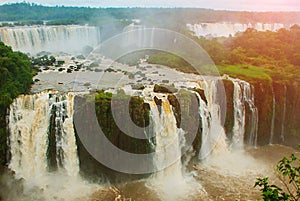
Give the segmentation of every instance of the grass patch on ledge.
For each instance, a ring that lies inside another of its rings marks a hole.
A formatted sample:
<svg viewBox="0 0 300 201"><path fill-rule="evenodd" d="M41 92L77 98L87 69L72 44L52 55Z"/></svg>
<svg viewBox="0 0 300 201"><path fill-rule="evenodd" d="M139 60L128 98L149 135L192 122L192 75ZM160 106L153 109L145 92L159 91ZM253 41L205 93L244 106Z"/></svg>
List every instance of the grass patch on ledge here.
<svg viewBox="0 0 300 201"><path fill-rule="evenodd" d="M245 64L240 64L238 65L223 65L217 66L217 67L219 71L220 75L226 74L230 76L231 77L243 79L248 80L258 79L261 80L271 81L272 79L265 69L263 69L263 68Z"/></svg>
<svg viewBox="0 0 300 201"><path fill-rule="evenodd" d="M201 68L197 70L193 67L187 62L181 58L175 55L169 53L161 52L150 56L148 60L149 64L158 64L166 66L177 70L186 73L192 73L206 75L216 75L214 76L226 74L231 77L243 79L248 81L259 80L271 81L272 79L270 75L271 73L267 69L260 67L255 66L248 64L233 64L235 65L224 64L216 66L218 71L217 72L215 67L211 66L201 66Z"/></svg>

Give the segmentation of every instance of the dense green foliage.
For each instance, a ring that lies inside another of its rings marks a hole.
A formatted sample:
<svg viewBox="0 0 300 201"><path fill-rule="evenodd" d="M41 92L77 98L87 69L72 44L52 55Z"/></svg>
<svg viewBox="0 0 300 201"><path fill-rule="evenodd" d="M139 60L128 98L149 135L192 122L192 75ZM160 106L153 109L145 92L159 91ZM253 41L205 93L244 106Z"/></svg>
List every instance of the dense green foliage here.
<svg viewBox="0 0 300 201"><path fill-rule="evenodd" d="M284 187L281 188L276 185L270 185L267 177L265 178L258 178L256 184L255 182L255 187L259 187L264 201L295 201L300 199L300 159L298 158L293 154L289 157L289 158L285 157L281 160L280 160L275 169L278 177Z"/></svg>
<svg viewBox="0 0 300 201"><path fill-rule="evenodd" d="M130 116L132 122L128 122L128 126L133 123L142 128L148 126L150 119L150 109L146 103L145 105L143 98L139 97L132 97L125 95L123 91L119 91L116 95L102 91L98 91L94 94L95 98L95 108L99 124L107 137L115 146L117 146L123 150L134 153L148 153L152 151L152 147L148 140L134 138L127 135L124 133L133 132L132 130L128 130L127 132L123 133L125 131L119 128L115 121L112 111L112 107L118 111L118 115L123 116ZM129 107L129 114L126 113L125 107Z"/></svg>
<svg viewBox="0 0 300 201"><path fill-rule="evenodd" d="M20 94L29 92L32 81L33 72L32 69L32 65L30 59L25 54L18 52L13 52L11 48L6 46L0 41L0 146L0 164L5 164L6 149L5 144L6 146L6 126L5 117L6 111L9 106L12 102L14 98L16 98Z"/></svg>
<svg viewBox="0 0 300 201"><path fill-rule="evenodd" d="M158 63L155 61L160 61L159 64L165 65L173 68L181 70L186 70L187 72L190 67L190 64L184 60L175 55L170 53L161 52L156 54L150 56L150 57L148 60L149 63L153 64Z"/></svg>
<svg viewBox="0 0 300 201"><path fill-rule="evenodd" d="M0 78L1 76L0 83L0 109L2 110L8 107L9 105L16 96L20 94L29 92L30 86L32 82L32 75L33 75L31 62L27 55L19 52L13 52L11 48L6 46L1 42L0 45Z"/></svg>
<svg viewBox="0 0 300 201"><path fill-rule="evenodd" d="M226 39L221 38L217 39L193 38L196 42L204 48L218 67L220 74L228 74L232 76L247 79L257 79L289 81L290 79L300 81L300 58L299 54L300 50L300 26L294 25L290 30L282 29L277 32L260 32L253 29L248 29L246 32L237 34L237 36ZM192 67L187 64L184 60L174 55L167 53L156 53L158 54L150 55L149 62L166 65L185 72L197 72ZM209 72L209 67L207 69Z"/></svg>

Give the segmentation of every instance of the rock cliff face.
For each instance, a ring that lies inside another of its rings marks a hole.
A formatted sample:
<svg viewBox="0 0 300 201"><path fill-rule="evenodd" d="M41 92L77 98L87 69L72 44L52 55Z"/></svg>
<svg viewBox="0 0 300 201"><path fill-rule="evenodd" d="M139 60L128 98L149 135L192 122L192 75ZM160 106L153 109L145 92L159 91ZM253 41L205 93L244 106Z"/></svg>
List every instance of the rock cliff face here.
<svg viewBox="0 0 300 201"><path fill-rule="evenodd" d="M77 95L73 93L65 94L52 91L18 97L11 106L9 113L9 143L10 157L9 166L18 174L29 177L31 172L24 172L23 167L31 156L37 164L34 168L38 168L40 174L50 171L59 171L67 166L71 175L76 174L80 170L81 174L93 179L92 175L107 176L116 178L129 177L125 174L117 174L112 170L102 165L93 158L82 142L83 138L79 136L77 132L84 132L86 138L90 138L92 133L96 132L94 125L98 125L111 144L125 152L137 154L147 154L156 152L157 143L163 142L150 134L161 132L167 132L175 129L184 131L184 145L180 145L177 151L187 149L186 144L191 144L200 160L205 155L204 150L211 150L213 145L217 143L221 144L225 150L233 147L256 146L271 144L283 144L291 146L296 146L300 140L300 110L299 106L300 102L299 84L294 82L273 82L256 80L249 83L242 80L230 78L225 78L221 81L199 81L199 87L173 90L175 87L161 86L152 87L151 96L129 96L122 93L112 97L111 93L98 92L94 93L95 101L91 101L89 96ZM113 160L122 160L108 151L106 155ZM155 164L152 157L140 163ZM153 122L168 130L159 131ZM225 89L226 96L221 95L221 86ZM102 145L92 148L100 151ZM76 126L76 121L80 121L81 128ZM133 136L143 136L145 139L138 139ZM36 160L37 153L42 160ZM144 175L132 176L133 179ZM224 105L227 110L221 110ZM32 147L33 140L37 142ZM8 146L4 144L0 146Z"/></svg>
<svg viewBox="0 0 300 201"><path fill-rule="evenodd" d="M300 143L299 127L300 115L299 110L300 110L299 106L300 100L298 89L299 87L299 83L293 81L285 83L277 81L273 81L273 83L258 80L258 81L251 82L254 88L255 101L255 105L258 110L258 145L273 144L283 144L291 146L296 146Z"/></svg>

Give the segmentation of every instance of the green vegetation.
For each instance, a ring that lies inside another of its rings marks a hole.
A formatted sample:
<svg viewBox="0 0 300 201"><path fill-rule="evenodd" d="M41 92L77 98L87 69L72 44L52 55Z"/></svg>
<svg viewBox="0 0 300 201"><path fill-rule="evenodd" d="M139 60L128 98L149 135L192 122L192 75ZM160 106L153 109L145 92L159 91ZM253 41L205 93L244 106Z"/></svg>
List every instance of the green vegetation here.
<svg viewBox="0 0 300 201"><path fill-rule="evenodd" d="M218 66L218 71L219 69L220 74L227 74L231 76L232 77L243 79L252 79L269 80L270 82L271 78L270 75L268 75L264 69L251 65L243 64L239 64L237 65L226 65Z"/></svg>
<svg viewBox="0 0 300 201"><path fill-rule="evenodd" d="M129 125L133 122L138 126L143 128L149 125L150 117L150 109L148 105L144 103L143 98L139 97L132 97L124 93L124 91L120 91L115 95L106 92L102 91L98 91L94 94L95 100L95 108L99 124L107 137L114 145L122 149L132 153L148 153L152 151L151 145L148 140L143 140L131 137L124 133L133 132L135 131L129 130L126 132L120 130L118 126L115 122L112 111L112 106L118 110L118 115L123 116L130 116L132 121L125 125ZM126 111L125 107L128 107L129 110L129 114Z"/></svg>
<svg viewBox="0 0 300 201"><path fill-rule="evenodd" d="M55 57L53 56L48 57L47 55L44 55L39 57L33 58L31 58L31 61L34 66L53 66L56 61Z"/></svg>
<svg viewBox="0 0 300 201"><path fill-rule="evenodd" d="M293 153L289 158L285 157L281 160L280 160L275 169L277 175L283 186L284 187L279 187L276 185L269 185L269 178L265 177L266 178L257 178L257 182L255 183L255 187L259 187L264 201L295 201L300 199L300 160Z"/></svg>
<svg viewBox="0 0 300 201"><path fill-rule="evenodd" d="M152 91L159 93L175 93L179 90L173 86L163 85L165 84L160 85L156 84L154 86L154 90Z"/></svg>
<svg viewBox="0 0 300 201"><path fill-rule="evenodd" d="M7 109L12 102L14 98L16 98L19 94L28 93L30 89L32 82L32 78L34 73L33 71L31 62L27 55L19 52L13 52L11 48L4 45L4 43L0 42L0 165L5 164L6 158L5 160L6 152L6 138L7 134L6 127L6 121L5 117Z"/></svg>
<svg viewBox="0 0 300 201"><path fill-rule="evenodd" d="M173 54L164 52L159 52L159 53L151 55L148 60L149 63L152 64L159 64L168 66L175 69L180 70L184 72L193 72L194 69L193 68L192 69L190 64L181 58Z"/></svg>
<svg viewBox="0 0 300 201"><path fill-rule="evenodd" d="M204 48L215 63L218 69L220 74L227 74L233 77L238 77L250 81L254 79L265 80L271 81L272 80L287 82L292 79L295 81L300 81L300 58L299 54L300 50L300 26L294 25L290 30L282 29L277 32L260 32L253 29L248 29L246 32L237 34L237 36L226 39L222 38L218 39L193 38L196 42ZM163 52L157 52L150 55L149 63L165 65L187 73L198 73L187 62L175 55ZM209 73L211 66L204 66L203 68Z"/></svg>

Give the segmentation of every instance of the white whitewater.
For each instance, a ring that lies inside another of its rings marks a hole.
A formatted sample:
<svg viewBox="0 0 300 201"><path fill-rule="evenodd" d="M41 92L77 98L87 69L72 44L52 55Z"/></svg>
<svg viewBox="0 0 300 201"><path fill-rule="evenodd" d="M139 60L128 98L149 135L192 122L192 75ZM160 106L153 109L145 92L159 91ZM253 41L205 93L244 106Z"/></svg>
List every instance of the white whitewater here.
<svg viewBox="0 0 300 201"><path fill-rule="evenodd" d="M273 87L271 88L272 92L272 115L271 124L270 137L269 144L272 144L273 143L274 133L275 124L276 108L276 101L275 96L274 89Z"/></svg>
<svg viewBox="0 0 300 201"><path fill-rule="evenodd" d="M24 178L24 194L16 200L45 200L49 201L56 200L71 200L79 197L86 196L95 190L96 186L92 186L81 180L79 176L79 160L77 154L77 148L73 125L73 94L60 94L57 92L43 92L32 95L22 95L15 99L10 108L9 119L9 127L10 135L9 139L11 156L11 160L8 167L15 172L15 178ZM47 152L49 141L48 135L50 131L51 115L55 115L55 131L56 137L61 136L56 141L56 150L60 151L56 159L61 161L61 165L56 172L48 172L47 159Z"/></svg>
<svg viewBox="0 0 300 201"><path fill-rule="evenodd" d="M207 23L191 24L187 24L187 28L194 33L195 36L199 37L203 36L204 37L226 37L233 36L237 33L240 32L244 32L249 28L253 28L259 31L276 31L282 28L290 28L283 25L285 24L273 23L275 24L260 23L250 24L252 23L247 24L235 23L227 23L223 22L225 23Z"/></svg>
<svg viewBox="0 0 300 201"><path fill-rule="evenodd" d="M32 54L35 54L42 51L47 51L57 53L61 52L72 53L77 53L82 52L83 48L87 46L95 47L99 43L100 39L100 34L97 28L90 26L68 25L62 25L60 26L42 26L20 27L6 27L0 28L0 41L4 42L5 44L11 46L15 50L16 50Z"/></svg>
<svg viewBox="0 0 300 201"><path fill-rule="evenodd" d="M10 140L11 160L9 167L21 177L27 179L34 177L41 177L47 173L47 160L48 138L48 129L50 125L50 119L52 107L56 105L56 129L56 138L57 136L56 146L60 153L57 158L61 157L62 164L65 171L71 176L77 176L79 169L79 165L77 153L77 148L73 125L73 95L69 94L65 96L59 95L51 95L47 91L32 95L23 95L17 98L11 106L9 118Z"/></svg>
<svg viewBox="0 0 300 201"><path fill-rule="evenodd" d="M77 154L77 148L74 130L73 123L73 103L74 95L69 93L65 96L58 95L54 95L52 99L57 100L53 104L55 107L55 114L56 116L55 121L56 129L55 127L56 145L57 156L56 159L58 164L62 163L62 167L59 166L59 168L63 168L69 176L77 176L79 172L79 162Z"/></svg>
<svg viewBox="0 0 300 201"><path fill-rule="evenodd" d="M257 147L258 135L258 111L256 105L255 107L254 92L254 87L250 85L250 84L246 82L245 86L244 84L245 90L245 101L247 102L251 112L250 125L250 137L248 143L248 144L252 146Z"/></svg>
<svg viewBox="0 0 300 201"><path fill-rule="evenodd" d="M234 85L234 94L233 98L234 104L234 123L233 130L232 145L233 149L243 149L244 145L245 138L246 116L246 111L245 107L247 103L251 113L249 124L250 131L249 132L249 139L248 144L253 146L257 146L257 139L258 117L258 112L256 107L254 103L254 94L253 89L250 84L244 81L238 79L234 79L230 78Z"/></svg>
<svg viewBox="0 0 300 201"><path fill-rule="evenodd" d="M16 99L10 107L9 122L10 138L9 138L11 157L9 168L13 170L18 178L30 179L35 178L37 179L45 175L47 170L47 155L46 157L48 141L47 140L48 137L47 132L49 124L51 107L49 104L49 94L44 92L39 94L25 96L23 95Z"/></svg>
<svg viewBox="0 0 300 201"><path fill-rule="evenodd" d="M239 81L233 81L234 87L234 93L233 97L234 105L234 123L233 128L232 145L234 149L239 148L237 149L242 149L244 145L245 124L245 108L243 98L243 93L242 88Z"/></svg>
<svg viewBox="0 0 300 201"><path fill-rule="evenodd" d="M202 127L202 140L201 149L199 155L199 159L202 160L206 158L211 152L211 144L209 143L210 133L210 128L211 116L206 104L204 100L203 101L198 93L196 93L199 103L199 114L201 119Z"/></svg>
<svg viewBox="0 0 300 201"><path fill-rule="evenodd" d="M221 115L220 106L217 102L217 86L218 80L206 80L200 83L200 88L204 89L205 96L207 101L207 104L203 101L198 93L196 93L199 101L199 114L201 119L202 125L202 139L201 148L199 154L199 159L204 160L210 156L208 155L219 155L228 152L228 146L226 140L226 135L222 124L221 123Z"/></svg>
<svg viewBox="0 0 300 201"><path fill-rule="evenodd" d="M228 145L229 139L226 137L223 126L221 123L220 110L220 106L216 101L218 92L217 84L218 80L207 80L200 83L200 88L204 89L206 99L208 100L206 105L199 95L197 95L200 103L199 108L199 112L202 122L202 141L198 158L203 161L200 164L200 168L211 170L219 173L223 175L232 175L237 176L246 175L258 167L255 160L244 151L244 141L246 121L246 104L248 105L251 113L250 120L250 126L254 126L249 131L251 145L256 146L257 134L258 116L257 109L254 104L254 94L250 84L244 81L238 79L228 78L234 85L233 101L234 111L234 121L232 138L229 147Z"/></svg>
<svg viewBox="0 0 300 201"><path fill-rule="evenodd" d="M184 131L176 127L176 120L172 110L172 107L167 99L162 101L161 112L159 112L158 107L153 100L148 100L145 102L149 103L150 107L151 120L153 123L156 140L154 163L155 167L160 170L154 174L148 183L149 186L154 189L163 200L181 200L189 195L192 195L197 192L203 192L202 187L194 180L192 176L186 175L181 159L181 151L185 144Z"/></svg>

